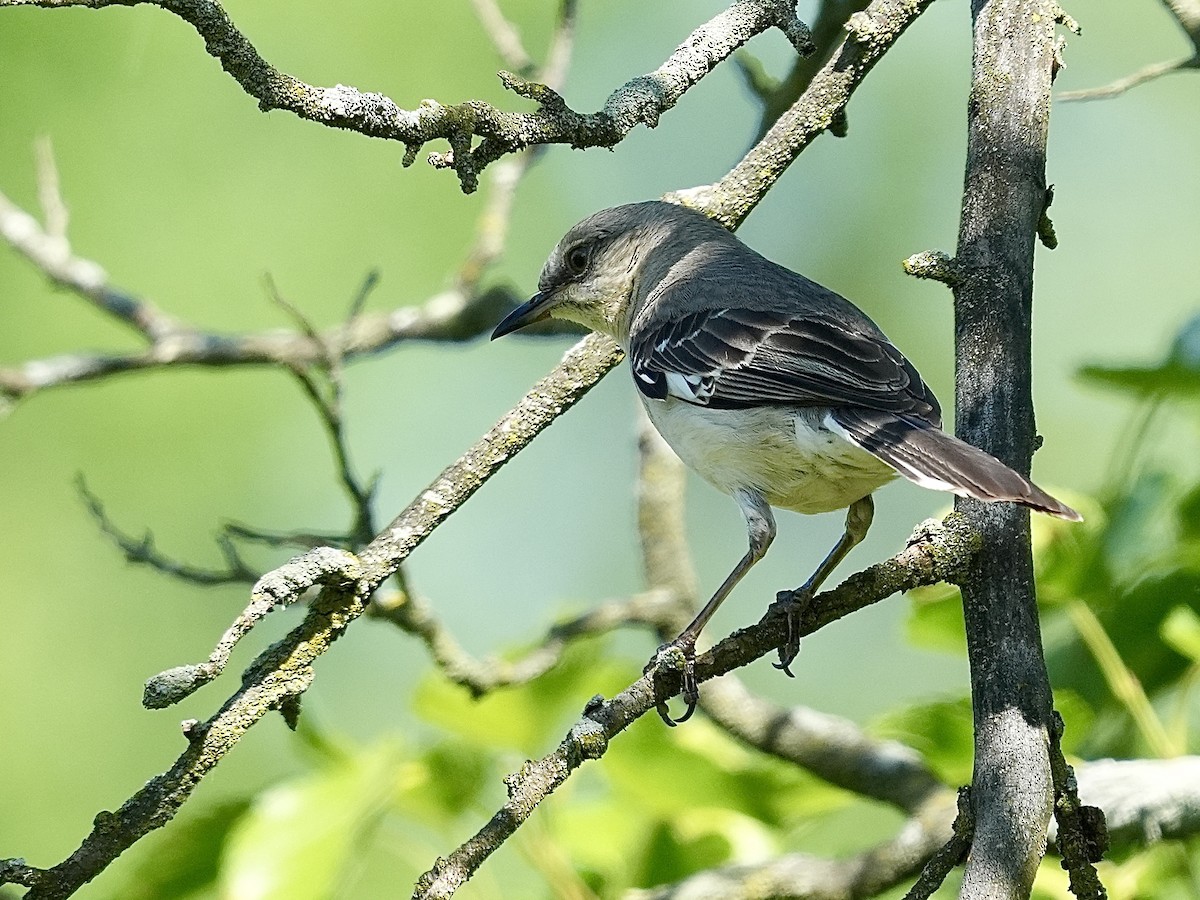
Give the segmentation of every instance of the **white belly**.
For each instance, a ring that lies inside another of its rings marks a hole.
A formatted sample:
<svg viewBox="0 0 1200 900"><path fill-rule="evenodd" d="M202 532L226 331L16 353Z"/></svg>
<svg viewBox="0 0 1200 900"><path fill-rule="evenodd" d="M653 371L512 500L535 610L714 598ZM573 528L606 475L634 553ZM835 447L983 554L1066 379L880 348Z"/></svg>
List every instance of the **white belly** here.
<svg viewBox="0 0 1200 900"><path fill-rule="evenodd" d="M664 400L643 400L652 422L683 462L719 489L729 494L742 487L757 490L774 507L810 514L845 508L895 477L895 469L821 425L825 410L773 408L749 410L708 409L669 397Z"/></svg>

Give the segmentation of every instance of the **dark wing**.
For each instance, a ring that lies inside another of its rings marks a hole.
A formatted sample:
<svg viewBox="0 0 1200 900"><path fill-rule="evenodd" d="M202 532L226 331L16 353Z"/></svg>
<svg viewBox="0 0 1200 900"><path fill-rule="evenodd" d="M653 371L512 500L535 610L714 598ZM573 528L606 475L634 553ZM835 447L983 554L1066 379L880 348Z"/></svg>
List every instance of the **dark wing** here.
<svg viewBox="0 0 1200 900"><path fill-rule="evenodd" d="M741 408L766 405L834 407L853 406L916 416L932 424L940 424L940 410L936 400L911 364L880 334L848 325L839 317L820 312L795 313L727 308L697 312L635 332L631 337L630 356L635 382L644 395L659 400L671 395L688 402L714 408Z"/></svg>

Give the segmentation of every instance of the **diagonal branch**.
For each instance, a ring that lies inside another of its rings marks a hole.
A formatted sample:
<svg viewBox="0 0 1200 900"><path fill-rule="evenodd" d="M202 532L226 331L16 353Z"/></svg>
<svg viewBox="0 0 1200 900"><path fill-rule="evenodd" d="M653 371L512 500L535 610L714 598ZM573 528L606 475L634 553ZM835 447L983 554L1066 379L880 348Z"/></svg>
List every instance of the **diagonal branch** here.
<svg viewBox="0 0 1200 900"><path fill-rule="evenodd" d="M736 228L749 214L805 147L840 119L853 92L883 55L933 0L875 0L866 9L851 16L844 27L848 35L796 102L784 113L741 161L717 183L681 192L676 199L690 206L695 206L731 228Z"/></svg>
<svg viewBox="0 0 1200 900"><path fill-rule="evenodd" d="M563 784L584 761L602 756L610 739L679 690L678 672L673 679L660 672L644 675L609 701L598 698L586 707L581 718L554 752L521 768L506 779L509 800L480 831L452 853L442 858L417 882L413 900L433 900L450 897L504 841L518 829L541 802ZM901 553L852 576L832 590L819 594L810 607L809 615L799 626L805 636L859 609L916 586L957 578L966 559L974 554L978 545L960 517L953 515L943 523L926 523ZM772 609L759 623L736 632L696 658L695 678L700 683L722 675L776 650L788 631L786 617Z"/></svg>
<svg viewBox="0 0 1200 900"><path fill-rule="evenodd" d="M805 53L812 47L807 28L795 17L795 0L736 0L730 7L693 32L656 71L629 81L613 92L598 112L587 114L572 111L553 89L501 72L503 86L540 106L535 113L509 112L477 100L449 106L427 100L414 110L403 109L386 96L343 85L315 87L275 68L263 58L215 0L0 0L0 6L81 7L96 9L112 6L156 5L188 22L204 40L206 49L258 104L261 110L283 109L311 121L405 144L405 164L411 164L425 143L438 139L448 141L452 151L430 159L437 166L454 168L465 193L477 189L479 175L488 164L532 144L566 143L575 148L613 147L640 123L654 128L660 117L713 68L757 34L775 27L783 31L798 52Z"/></svg>
<svg viewBox="0 0 1200 900"><path fill-rule="evenodd" d="M1152 63L1130 74L1101 87L1063 92L1058 95L1058 99L1069 101L1103 99L1117 96L1137 86L1170 73L1192 69L1200 69L1200 0L1162 0L1192 45L1192 52L1190 56L1175 60L1169 60Z"/></svg>
<svg viewBox="0 0 1200 900"><path fill-rule="evenodd" d="M27 900L67 897L98 874L134 842L170 821L201 779L219 763L248 729L274 708L295 713L295 703L312 682L314 664L365 610L371 594L435 528L462 504L509 459L582 396L619 359L619 351L608 339L593 335L586 338L502 420L412 502L359 556L323 547L295 559L259 581L243 618L247 627L236 626L209 660L199 665L178 667L150 680L146 689L147 706L162 707L178 701L212 678L219 671L237 638L275 605L294 603L311 588L322 586L303 622L283 639L263 652L244 673L241 687L210 719L187 729L188 747L168 771L152 779L117 811L98 814L93 831L70 857L48 870L20 870L21 883L32 883Z"/></svg>
<svg viewBox="0 0 1200 900"><path fill-rule="evenodd" d="M794 60L791 69L782 80L774 80L764 71L760 62L746 51L740 51L735 60L748 87L761 103L762 107L758 138L762 137L767 131L795 102L808 86L814 76L828 61L829 53L839 45L846 23L851 15L864 9L868 4L868 0L822 0L811 26L813 42L818 49L813 55Z"/></svg>

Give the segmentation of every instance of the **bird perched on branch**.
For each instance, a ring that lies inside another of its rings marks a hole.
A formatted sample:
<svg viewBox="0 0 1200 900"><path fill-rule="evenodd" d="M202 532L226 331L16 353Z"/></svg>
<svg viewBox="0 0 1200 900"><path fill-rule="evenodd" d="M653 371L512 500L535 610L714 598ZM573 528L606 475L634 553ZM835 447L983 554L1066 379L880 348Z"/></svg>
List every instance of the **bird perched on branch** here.
<svg viewBox="0 0 1200 900"><path fill-rule="evenodd" d="M685 654L683 694L689 718L699 697L693 669L696 639L719 605L770 546L776 532L772 507L810 514L848 508L844 534L810 578L789 596L789 639L779 648L779 665L786 673L799 648L797 615L837 565L866 534L873 518L872 492L899 474L921 486L989 502L1010 501L1063 519L1080 520L1080 515L992 456L942 431L939 404L912 365L863 312L839 295L761 256L718 223L694 210L656 200L596 212L570 229L555 247L541 273L538 292L496 326L493 339L550 316L570 320L612 336L628 355L635 384L651 421L684 463L736 501L748 525L749 549L694 620L669 644Z"/></svg>

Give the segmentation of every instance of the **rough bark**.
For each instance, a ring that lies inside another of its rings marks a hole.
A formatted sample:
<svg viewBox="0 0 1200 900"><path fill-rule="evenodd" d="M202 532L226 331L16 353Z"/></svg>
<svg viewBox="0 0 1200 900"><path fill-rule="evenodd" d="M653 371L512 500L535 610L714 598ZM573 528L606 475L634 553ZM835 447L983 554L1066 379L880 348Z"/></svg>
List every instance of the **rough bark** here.
<svg viewBox="0 0 1200 900"><path fill-rule="evenodd" d="M956 324L956 430L960 437L988 451L1019 471L1028 473L1036 440L1031 393L1030 337L1034 242L1046 203L1045 161L1057 7L1045 0L972 0L973 60L965 186L954 289ZM983 550L975 559L963 589L975 722L975 765L972 796L976 830L962 889L963 898L1027 898L1044 849L1053 796L1047 745L1053 703L1041 646L1030 545L1028 511L1015 506L959 500L958 506L982 537Z"/></svg>

